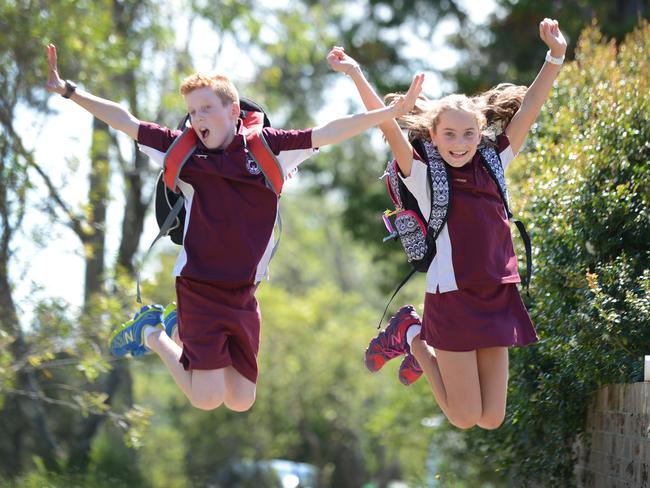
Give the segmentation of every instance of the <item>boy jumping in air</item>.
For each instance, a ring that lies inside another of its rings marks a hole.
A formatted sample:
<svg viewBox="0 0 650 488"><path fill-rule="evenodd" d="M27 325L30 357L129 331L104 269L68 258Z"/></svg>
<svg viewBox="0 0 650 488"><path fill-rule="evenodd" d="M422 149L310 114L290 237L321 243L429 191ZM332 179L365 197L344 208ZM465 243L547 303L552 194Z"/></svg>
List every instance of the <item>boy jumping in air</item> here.
<svg viewBox="0 0 650 488"><path fill-rule="evenodd" d="M184 394L197 409L212 410L223 404L233 411L247 411L255 402L261 315L255 295L256 286L265 274L272 248L272 232L276 220L278 196L266 183L264 176L250 156L244 135L237 89L226 76L194 74L181 83L180 91L185 100L192 127L198 138L196 149L179 173L178 187L183 194L186 216L182 247L175 266L177 307L146 306L112 335L111 349L114 354L139 356L152 350L159 356ZM407 94L388 107L344 117L312 129L292 130L263 129L263 138L279 163L285 176L322 146L341 142L379 124L408 113L413 107L421 90L423 75L416 75ZM47 89L73 101L101 120L137 141L143 151L162 164L162 158L154 157L166 152L181 133L152 123L140 121L120 105L85 92L69 81L61 79L58 73L56 47L50 43L47 47L49 69Z"/></svg>

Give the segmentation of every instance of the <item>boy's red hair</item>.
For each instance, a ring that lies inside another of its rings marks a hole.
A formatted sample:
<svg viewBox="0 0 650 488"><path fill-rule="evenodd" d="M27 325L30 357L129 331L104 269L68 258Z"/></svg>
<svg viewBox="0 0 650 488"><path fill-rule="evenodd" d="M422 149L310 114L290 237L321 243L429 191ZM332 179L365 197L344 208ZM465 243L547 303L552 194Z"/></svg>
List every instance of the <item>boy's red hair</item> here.
<svg viewBox="0 0 650 488"><path fill-rule="evenodd" d="M212 88L214 92L221 100L224 105L235 102L239 104L239 96L236 88L230 79L224 75L208 75L197 73L186 77L180 87L180 93L184 96L197 89L208 87Z"/></svg>

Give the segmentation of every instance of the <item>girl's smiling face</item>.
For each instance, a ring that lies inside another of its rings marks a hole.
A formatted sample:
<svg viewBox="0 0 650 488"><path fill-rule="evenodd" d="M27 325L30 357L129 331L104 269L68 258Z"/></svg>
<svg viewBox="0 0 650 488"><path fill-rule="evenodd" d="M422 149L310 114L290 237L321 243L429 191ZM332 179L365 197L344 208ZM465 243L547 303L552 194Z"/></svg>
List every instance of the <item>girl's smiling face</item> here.
<svg viewBox="0 0 650 488"><path fill-rule="evenodd" d="M481 139L481 135L477 116L473 113L458 109L448 109L439 114L437 122L429 130L432 142L436 145L441 156L447 163L454 167L460 167L471 161L477 151L477 147Z"/></svg>
<svg viewBox="0 0 650 488"><path fill-rule="evenodd" d="M207 148L214 149L226 147L233 139L240 112L239 106L236 102L224 103L211 87L204 87L193 90L185 95L186 104L191 120L191 124L200 139Z"/></svg>

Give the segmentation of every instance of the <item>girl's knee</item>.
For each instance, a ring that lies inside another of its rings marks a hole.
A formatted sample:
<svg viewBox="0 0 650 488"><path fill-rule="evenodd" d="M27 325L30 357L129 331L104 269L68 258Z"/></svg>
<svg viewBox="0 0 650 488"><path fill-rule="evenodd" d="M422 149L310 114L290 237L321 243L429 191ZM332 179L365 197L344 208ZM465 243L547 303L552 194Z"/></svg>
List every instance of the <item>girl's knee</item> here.
<svg viewBox="0 0 650 488"><path fill-rule="evenodd" d="M487 411L483 414L480 419L478 425L482 428L488 430L493 430L499 428L503 424L505 417L505 412L500 411L494 412Z"/></svg>
<svg viewBox="0 0 650 488"><path fill-rule="evenodd" d="M478 418L468 416L450 415L449 418L450 423L456 427L462 430L466 430L472 428L478 424Z"/></svg>
<svg viewBox="0 0 650 488"><path fill-rule="evenodd" d="M481 418L481 413L479 409L468 407L451 409L447 417L451 424L460 429L469 429L477 425Z"/></svg>

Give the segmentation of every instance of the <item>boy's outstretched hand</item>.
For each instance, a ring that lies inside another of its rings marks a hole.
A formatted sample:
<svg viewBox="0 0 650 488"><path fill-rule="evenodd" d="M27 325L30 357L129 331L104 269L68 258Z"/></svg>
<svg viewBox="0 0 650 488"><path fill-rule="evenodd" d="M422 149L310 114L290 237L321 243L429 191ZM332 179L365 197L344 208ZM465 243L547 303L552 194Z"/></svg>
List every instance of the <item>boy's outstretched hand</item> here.
<svg viewBox="0 0 650 488"><path fill-rule="evenodd" d="M48 70L48 80L46 86L47 90L54 93L63 94L65 91L65 82L59 77L57 66L57 58L56 47L52 44L47 44Z"/></svg>
<svg viewBox="0 0 650 488"><path fill-rule="evenodd" d="M552 56L557 57L561 57L565 55L567 47L567 43L559 28L558 20L546 18L540 22L539 27L540 37L545 44L549 47Z"/></svg>
<svg viewBox="0 0 650 488"><path fill-rule="evenodd" d="M396 98L391 104L391 106L395 113L394 117L398 118L410 112L414 107L417 99L421 92L424 79L424 74L420 73L415 76L407 93Z"/></svg>

